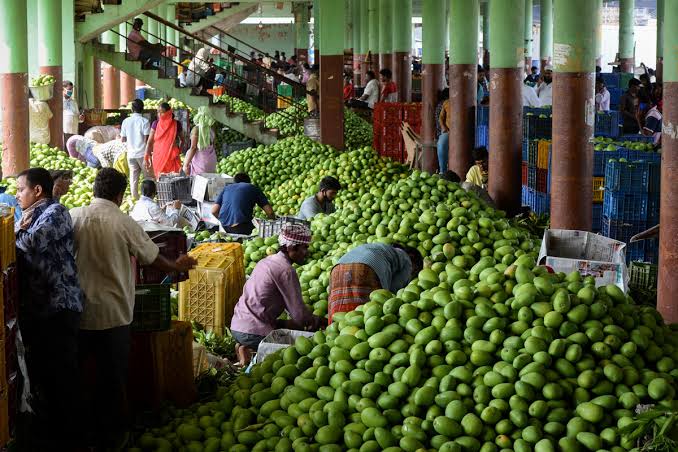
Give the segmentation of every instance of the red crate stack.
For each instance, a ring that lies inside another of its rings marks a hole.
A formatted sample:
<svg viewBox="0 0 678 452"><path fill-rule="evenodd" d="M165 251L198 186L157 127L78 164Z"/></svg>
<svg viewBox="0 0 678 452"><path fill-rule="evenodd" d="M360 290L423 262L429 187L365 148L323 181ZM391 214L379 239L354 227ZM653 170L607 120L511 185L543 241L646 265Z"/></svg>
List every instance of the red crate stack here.
<svg viewBox="0 0 678 452"><path fill-rule="evenodd" d="M373 115L373 146L380 156L387 157L400 162L405 162L405 152L404 145L401 133L401 122L407 122L416 133L421 133L421 104L415 103L376 103Z"/></svg>
<svg viewBox="0 0 678 452"><path fill-rule="evenodd" d="M528 166L527 162L523 161L521 165L521 181L523 186L527 186L528 184Z"/></svg>
<svg viewBox="0 0 678 452"><path fill-rule="evenodd" d="M543 193L548 193L548 169L539 169L538 167L536 171L537 175L536 186L536 190Z"/></svg>
<svg viewBox="0 0 678 452"><path fill-rule="evenodd" d="M422 103L403 103L402 106L403 115L402 117L402 121L407 122L410 126L417 134L421 134L422 116Z"/></svg>
<svg viewBox="0 0 678 452"><path fill-rule="evenodd" d="M172 261L176 260L181 255L187 253L187 243L185 233L176 231L164 231L150 232L149 230L148 234L152 241L158 245L161 255L166 258ZM137 284L161 284L166 278L168 274L148 266L136 265L136 280ZM173 283L187 279L187 274L182 273L173 277Z"/></svg>

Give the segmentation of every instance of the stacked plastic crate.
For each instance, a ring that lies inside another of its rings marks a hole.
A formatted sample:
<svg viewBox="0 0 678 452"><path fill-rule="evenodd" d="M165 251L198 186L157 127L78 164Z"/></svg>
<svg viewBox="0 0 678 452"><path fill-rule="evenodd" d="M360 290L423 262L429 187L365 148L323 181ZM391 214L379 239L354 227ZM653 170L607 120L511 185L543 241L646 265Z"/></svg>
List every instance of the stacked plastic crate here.
<svg viewBox="0 0 678 452"><path fill-rule="evenodd" d="M421 133L421 103L376 103L373 114L373 146L380 156L390 158L395 161L402 162L406 161L406 152L401 132L401 122L407 122L416 133Z"/></svg>
<svg viewBox="0 0 678 452"><path fill-rule="evenodd" d="M603 208L602 231L603 235L624 242L628 243L631 237L657 224L659 220L659 205L660 167L659 163L640 160L635 161L621 160L609 160L605 167L605 190ZM626 255L628 261L642 261L656 263L658 256L658 245L656 240L646 240L627 245Z"/></svg>
<svg viewBox="0 0 678 452"><path fill-rule="evenodd" d="M489 106L484 105L482 106L478 106L476 112L476 128L475 143L476 147L482 146L489 147Z"/></svg>
<svg viewBox="0 0 678 452"><path fill-rule="evenodd" d="M528 206L537 214L550 213L550 199L548 187L549 181L549 155L551 132L551 122L552 118L551 109L545 108L532 108L524 107L523 112L523 141L522 154L524 178L522 184L522 204Z"/></svg>

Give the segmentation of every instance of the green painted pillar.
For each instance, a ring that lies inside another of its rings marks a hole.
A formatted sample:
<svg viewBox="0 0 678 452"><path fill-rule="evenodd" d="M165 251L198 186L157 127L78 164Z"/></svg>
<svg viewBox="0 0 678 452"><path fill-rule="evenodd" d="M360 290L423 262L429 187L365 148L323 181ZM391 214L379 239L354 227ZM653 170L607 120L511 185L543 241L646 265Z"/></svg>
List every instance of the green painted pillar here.
<svg viewBox="0 0 678 452"><path fill-rule="evenodd" d="M678 322L678 280L675 276L675 269L678 264L678 200L675 187L678 182L678 124L678 51L678 0L663 0L663 46L670 51L665 52L663 79L663 119L660 203L659 267L658 282L658 298L657 307L667 324Z"/></svg>
<svg viewBox="0 0 678 452"><path fill-rule="evenodd" d="M368 39L369 45L368 49L370 56L370 69L378 73L378 57L380 49L379 48L379 10L380 0L368 0L368 19L369 23L368 28Z"/></svg>
<svg viewBox="0 0 678 452"><path fill-rule="evenodd" d="M665 4L665 0L657 0L657 39L656 62L656 76L657 82L661 83L663 80L663 65L664 43L664 24Z"/></svg>
<svg viewBox="0 0 678 452"><path fill-rule="evenodd" d="M593 147L591 139L594 131L595 106L594 97L595 65L596 56L595 51L596 30L600 12L597 1L585 0L554 0L554 35L553 123L551 165L551 227L557 229L592 230L592 205Z"/></svg>
<svg viewBox="0 0 678 452"><path fill-rule="evenodd" d="M619 55L621 66L621 72L633 73L635 63L634 62L635 39L634 28L634 22L635 0L620 0L619 15Z"/></svg>
<svg viewBox="0 0 678 452"><path fill-rule="evenodd" d="M506 210L509 215L514 214L521 208L521 197L522 101L521 88L523 79L525 6L525 0L490 0L489 7L490 26L492 31L490 38L490 53L492 57L490 72L490 116L489 137L491 150L489 154L489 194L500 209Z"/></svg>
<svg viewBox="0 0 678 452"><path fill-rule="evenodd" d="M52 75L55 79L55 91L59 91L63 81L62 19L62 7L61 0L38 0L37 4L38 18L38 57L40 69L40 73ZM63 134L63 96L55 95L48 103L49 107L52 112L52 117L49 122L50 130L50 145L64 149Z"/></svg>
<svg viewBox="0 0 678 452"><path fill-rule="evenodd" d="M305 3L297 3L295 7L295 54L297 57L298 61L308 61L309 34L309 18L308 5Z"/></svg>
<svg viewBox="0 0 678 452"><path fill-rule="evenodd" d="M94 65L94 58L90 48L82 46L82 67L79 86L76 87L76 94L78 98L78 102L81 109L92 108L95 106L94 96L95 98Z"/></svg>
<svg viewBox="0 0 678 452"><path fill-rule="evenodd" d="M481 3L482 23L483 49L482 55L483 65L486 70L488 70L490 66L490 51L489 53L490 45L490 35L489 4L489 1Z"/></svg>
<svg viewBox="0 0 678 452"><path fill-rule="evenodd" d="M353 13L352 15L353 0L345 0L346 15L344 31L344 49L348 50L353 48Z"/></svg>
<svg viewBox="0 0 678 452"><path fill-rule="evenodd" d="M393 40L393 24L394 4L392 0L380 0L379 7L379 67L382 69L387 68L393 70L392 64Z"/></svg>
<svg viewBox="0 0 678 452"><path fill-rule="evenodd" d="M368 65L367 57L369 50L369 16L368 12L369 8L369 0L357 0L359 3L360 25L361 58L360 69L360 86L365 86L366 74L369 68Z"/></svg>
<svg viewBox="0 0 678 452"><path fill-rule="evenodd" d="M345 0L320 0L320 22L323 33L320 67L320 137L323 144L330 145L340 150L344 148L343 82L344 29L347 14Z"/></svg>
<svg viewBox="0 0 678 452"><path fill-rule="evenodd" d="M421 133L423 150L422 163L423 169L432 173L438 168L436 147L435 124L436 120L435 115L439 90L443 87L445 82L444 73L445 53L446 45L445 38L447 31L446 0L424 0L422 7L422 129Z"/></svg>
<svg viewBox="0 0 678 452"><path fill-rule="evenodd" d="M602 20L603 0L596 0L597 4L598 16L598 21L596 25L596 40L595 45L596 53L595 51L596 59L596 65L602 67L602 55L603 25Z"/></svg>
<svg viewBox="0 0 678 452"><path fill-rule="evenodd" d="M553 52L553 0L541 0L540 5L540 19L541 23L540 30L540 72L544 73L544 68L551 63Z"/></svg>
<svg viewBox="0 0 678 452"><path fill-rule="evenodd" d="M147 39L150 43L154 44L158 43L158 38L160 30L159 28L159 24L156 20L149 18L151 17L144 16L143 20L146 22L146 27L148 35ZM156 10L152 10L153 13L156 13Z"/></svg>
<svg viewBox="0 0 678 452"><path fill-rule="evenodd" d="M393 53L393 73L394 79L398 88L398 100L401 102L411 102L411 87L412 83L411 74L412 24L412 0L394 0L392 19Z"/></svg>
<svg viewBox="0 0 678 452"><path fill-rule="evenodd" d="M533 29L533 0L525 0L525 11L524 34L524 54L525 68L527 73L530 73L530 70L532 63Z"/></svg>
<svg viewBox="0 0 678 452"><path fill-rule="evenodd" d="M353 54L353 80L354 86L360 86L361 80L360 73L362 64L361 64L363 56L363 51L361 39L361 0L352 0L352 32Z"/></svg>
<svg viewBox="0 0 678 452"><path fill-rule="evenodd" d="M321 5L320 7L321 0L313 0L313 6L314 28L314 60L315 64L318 64L321 50L321 45L322 37L321 30L320 13Z"/></svg>
<svg viewBox="0 0 678 452"><path fill-rule="evenodd" d="M0 115L2 127L2 177L13 176L29 167L29 123L28 100L28 50L27 5L26 0L0 0L0 44L3 50L0 60L0 85L3 92L0 108ZM57 89L56 95L60 95L61 90Z"/></svg>
<svg viewBox="0 0 678 452"><path fill-rule="evenodd" d="M477 58L479 23L479 0L450 0L450 16L449 23L450 49L449 80L457 81L450 84L449 101L449 143L448 168L463 178L473 164L469 150L474 147L475 139L475 133L477 93Z"/></svg>

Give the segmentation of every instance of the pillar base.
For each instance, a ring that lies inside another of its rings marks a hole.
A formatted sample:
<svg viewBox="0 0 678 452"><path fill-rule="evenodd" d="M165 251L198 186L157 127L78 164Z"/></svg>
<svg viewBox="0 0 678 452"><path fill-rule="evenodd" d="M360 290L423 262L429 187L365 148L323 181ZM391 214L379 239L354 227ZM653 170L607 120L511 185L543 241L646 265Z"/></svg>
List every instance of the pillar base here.
<svg viewBox="0 0 678 452"><path fill-rule="evenodd" d="M411 57L409 52L395 52L393 55L393 69L392 69L398 90L398 102L411 102L412 75L411 64Z"/></svg>
<svg viewBox="0 0 678 452"><path fill-rule="evenodd" d="M522 108L521 85L523 78L521 68L491 68L489 81L490 89L490 116L489 137L491 148L489 155L489 194L497 206L512 216L518 212L521 206L522 119Z"/></svg>
<svg viewBox="0 0 678 452"><path fill-rule="evenodd" d="M678 192L674 189L678 176L678 136L666 132L662 134L662 153L661 176L660 205L659 263L657 308L667 324L678 323L678 303L676 299L676 293L678 293L678 280L675 276L674 270L678 264ZM664 124L678 124L678 82L665 82L663 86L663 106Z"/></svg>
<svg viewBox="0 0 678 452"><path fill-rule="evenodd" d="M106 65L103 70L103 109L118 109L120 106L120 73L118 69L110 65Z"/></svg>
<svg viewBox="0 0 678 452"><path fill-rule="evenodd" d="M121 105L126 105L132 101L136 98L135 78L131 76L124 72L120 71L120 101Z"/></svg>
<svg viewBox="0 0 678 452"><path fill-rule="evenodd" d="M594 116L593 99L594 73L556 73L554 77L553 130L551 177L551 227L555 229L565 229L590 231L592 226L592 191L588 188L592 187L593 161L593 147L589 139L593 136ZM588 118L582 112L589 114Z"/></svg>
<svg viewBox="0 0 678 452"><path fill-rule="evenodd" d="M663 81L663 57L657 57L656 64L655 75L657 84L658 83L662 83Z"/></svg>
<svg viewBox="0 0 678 452"><path fill-rule="evenodd" d="M436 149L435 124L435 110L437 105L438 93L444 83L444 64L424 64L422 68L422 131L421 135L422 141L422 169L431 173L435 173L438 169L438 162Z"/></svg>
<svg viewBox="0 0 678 452"><path fill-rule="evenodd" d="M449 79L458 81L450 85L449 100L450 127L449 140L448 168L456 173L463 179L472 165L471 151L474 147L475 141L476 106L477 88L477 68L475 64L457 64L449 66Z"/></svg>
<svg viewBox="0 0 678 452"><path fill-rule="evenodd" d="M320 137L323 144L332 146L340 150L344 150L344 119L343 110L344 106L343 101L343 55L322 55L320 61Z"/></svg>
<svg viewBox="0 0 678 452"><path fill-rule="evenodd" d="M621 58L620 60L620 64L621 72L626 73L633 73L634 71L634 58Z"/></svg>
<svg viewBox="0 0 678 452"><path fill-rule="evenodd" d="M0 104L0 114L2 118L2 140L3 144L2 163L2 177L14 176L29 168L30 163L29 152L29 115L27 97L28 99L28 74L24 73L0 74L0 86L4 92L3 100Z"/></svg>
<svg viewBox="0 0 678 452"><path fill-rule="evenodd" d="M42 66L39 70L41 74L48 74L53 76L56 80L54 85L55 93L52 99L48 101L48 105L52 113L52 117L49 122L50 132L50 146L65 149L65 144L63 141L63 97L60 93L60 89L63 81L62 66Z"/></svg>

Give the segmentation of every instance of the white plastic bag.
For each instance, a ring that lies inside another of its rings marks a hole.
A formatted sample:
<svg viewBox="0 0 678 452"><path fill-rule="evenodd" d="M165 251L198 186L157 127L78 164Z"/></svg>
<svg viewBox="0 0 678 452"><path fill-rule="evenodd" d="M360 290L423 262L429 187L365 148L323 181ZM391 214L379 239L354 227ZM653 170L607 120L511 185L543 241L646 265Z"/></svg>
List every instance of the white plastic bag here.
<svg viewBox="0 0 678 452"><path fill-rule="evenodd" d="M31 98L29 101L29 119L30 141L33 142L43 144L49 144L50 140L49 122L53 115L47 103L42 101L37 101Z"/></svg>

